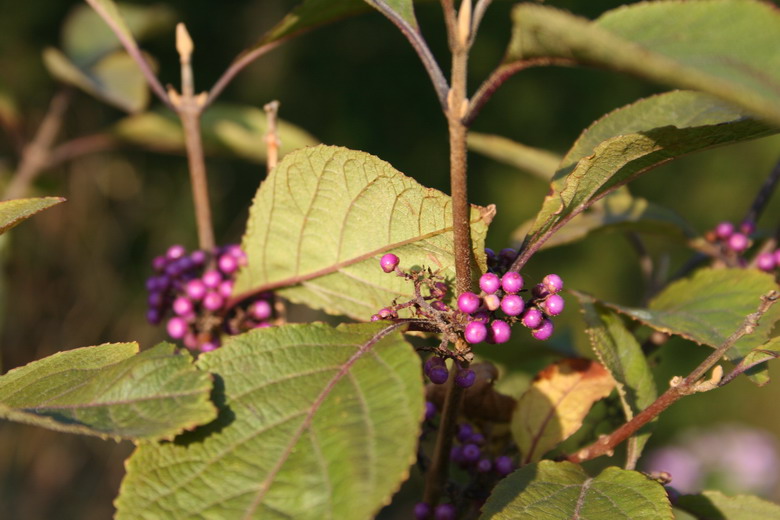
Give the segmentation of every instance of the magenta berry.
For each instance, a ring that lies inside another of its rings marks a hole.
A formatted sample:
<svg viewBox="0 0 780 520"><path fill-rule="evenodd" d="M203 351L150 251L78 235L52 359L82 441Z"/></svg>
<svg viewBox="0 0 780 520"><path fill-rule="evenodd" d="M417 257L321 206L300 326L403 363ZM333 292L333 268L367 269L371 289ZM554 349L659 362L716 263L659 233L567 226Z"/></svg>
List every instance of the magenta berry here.
<svg viewBox="0 0 780 520"><path fill-rule="evenodd" d="M180 339L184 337L187 332L189 326L187 321L181 317L174 317L167 321L166 328L169 336L174 339Z"/></svg>
<svg viewBox="0 0 780 520"><path fill-rule="evenodd" d="M166 258L169 260L176 260L182 258L186 253L186 249L181 245L177 245L170 246L166 253Z"/></svg>
<svg viewBox="0 0 780 520"><path fill-rule="evenodd" d="M546 298L542 305L547 315L554 316L559 314L563 311L565 303L563 298L558 294L552 294Z"/></svg>
<svg viewBox="0 0 780 520"><path fill-rule="evenodd" d="M437 299L441 299L445 297L448 291L447 285L442 282L436 282L431 290L431 296Z"/></svg>
<svg viewBox="0 0 780 520"><path fill-rule="evenodd" d="M553 334L554 328L552 321L548 319L544 319L540 326L531 332L534 337L539 340L546 340L550 338Z"/></svg>
<svg viewBox="0 0 780 520"><path fill-rule="evenodd" d="M725 221L720 223L716 226L715 231L716 236L722 240L728 239L734 232L734 225L730 222Z"/></svg>
<svg viewBox="0 0 780 520"><path fill-rule="evenodd" d="M205 251L200 250L196 250L191 253L189 257L193 264L193 265L200 266L204 264L208 256Z"/></svg>
<svg viewBox="0 0 780 520"><path fill-rule="evenodd" d="M500 307L501 303L501 299L498 295L494 294L488 294L483 298L483 302L486 308L490 311L495 311Z"/></svg>
<svg viewBox="0 0 780 520"><path fill-rule="evenodd" d="M487 328L483 322L479 321L473 321L466 325L464 332L464 337L467 342L471 344L475 344L480 343L487 338Z"/></svg>
<svg viewBox="0 0 780 520"><path fill-rule="evenodd" d="M463 292L458 298L457 302L459 310L464 313L469 314L474 313L479 307L481 302L479 297L475 294L471 292Z"/></svg>
<svg viewBox="0 0 780 520"><path fill-rule="evenodd" d="M750 235L754 233L756 229L756 225L754 222L748 221L743 221L740 225L739 230L740 228L741 233L745 234L746 235Z"/></svg>
<svg viewBox="0 0 780 520"><path fill-rule="evenodd" d="M226 274L231 274L235 272L239 268L238 260L235 256L228 254L224 254L219 257L217 265L222 272Z"/></svg>
<svg viewBox="0 0 780 520"><path fill-rule="evenodd" d="M542 282L544 286L550 293L554 294L561 291L564 285L562 278L556 274L549 274L545 276Z"/></svg>
<svg viewBox="0 0 780 520"><path fill-rule="evenodd" d="M224 298L217 292L208 292L203 299L203 307L210 311L216 311L222 308L224 302Z"/></svg>
<svg viewBox="0 0 780 520"><path fill-rule="evenodd" d="M234 286L233 280L225 280L220 283L217 289L219 294L226 299L230 298L232 294Z"/></svg>
<svg viewBox="0 0 780 520"><path fill-rule="evenodd" d="M265 300L258 300L252 304L249 308L249 312L252 318L262 321L262 320L266 320L271 317L272 313L272 308L269 302Z"/></svg>
<svg viewBox="0 0 780 520"><path fill-rule="evenodd" d="M186 297L180 296L175 299L172 306L173 311L176 315L183 316L187 316L192 314L194 310L194 306L191 300Z"/></svg>
<svg viewBox="0 0 780 520"><path fill-rule="evenodd" d="M519 296L515 294L508 294L503 297L501 304L501 308L503 312L509 316L518 316L523 312L525 304L523 299Z"/></svg>
<svg viewBox="0 0 780 520"><path fill-rule="evenodd" d="M161 255L154 258L152 262L153 269L157 272L162 272L166 266L168 261L166 257Z"/></svg>
<svg viewBox="0 0 780 520"><path fill-rule="evenodd" d="M196 301L201 300L205 296L207 292L207 288L203 281L199 279L194 279L187 282L185 286L185 292L191 299Z"/></svg>
<svg viewBox="0 0 780 520"><path fill-rule="evenodd" d="M775 255L770 252L764 252L757 255L756 260L756 265L759 269L763 271L770 272L774 270L776 266L776 262Z"/></svg>
<svg viewBox="0 0 780 520"><path fill-rule="evenodd" d="M747 236L741 233L733 233L728 239L728 246L731 250L735 252L740 253L746 250L750 246L750 241Z"/></svg>
<svg viewBox="0 0 780 520"><path fill-rule="evenodd" d="M511 329L510 325L506 322L502 320L493 320L490 324L492 335L491 333L491 338L492 342L498 344L507 342L511 336Z"/></svg>
<svg viewBox="0 0 780 520"><path fill-rule="evenodd" d="M543 319L544 319L540 310L534 307L530 307L532 308L527 309L521 320L522 324L527 327L531 329L535 329L541 326Z"/></svg>
<svg viewBox="0 0 780 520"><path fill-rule="evenodd" d="M501 279L501 286L505 292L512 294L518 292L523 289L524 282L522 276L516 272L511 271L506 273L505 273Z"/></svg>
<svg viewBox="0 0 780 520"><path fill-rule="evenodd" d="M480 277L479 284L480 288L487 294L492 294L496 292L501 286L501 281L497 275L493 273L485 273Z"/></svg>
<svg viewBox="0 0 780 520"><path fill-rule="evenodd" d="M467 388L472 386L476 379L476 374L472 369L468 369L458 371L455 377L455 383L459 386L463 388Z"/></svg>
<svg viewBox="0 0 780 520"><path fill-rule="evenodd" d="M202 277L202 281L207 288L216 289L223 280L223 278L220 272L216 270L209 270L204 273Z"/></svg>
<svg viewBox="0 0 780 520"><path fill-rule="evenodd" d="M386 253L380 260L380 266L385 273L389 273L393 272L398 265L400 261L399 257L391 253Z"/></svg>

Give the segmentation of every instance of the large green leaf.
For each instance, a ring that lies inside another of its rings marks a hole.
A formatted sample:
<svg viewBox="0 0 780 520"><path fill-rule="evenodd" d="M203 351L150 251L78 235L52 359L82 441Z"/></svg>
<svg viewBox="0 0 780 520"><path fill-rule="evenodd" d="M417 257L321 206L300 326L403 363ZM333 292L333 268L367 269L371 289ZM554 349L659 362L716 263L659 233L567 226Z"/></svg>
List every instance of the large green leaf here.
<svg viewBox="0 0 780 520"><path fill-rule="evenodd" d="M147 518L238 518L316 520L327 518L350 520L371 518L408 476L409 466L414 462L424 403L419 357L391 326L374 323L341 326L335 329L323 324L293 325L258 330L231 338L222 348L199 357L197 364L202 370L214 373L219 384L215 397L221 413L215 422L169 443L141 445L127 462L127 473L116 502L118 519Z"/></svg>
<svg viewBox="0 0 780 520"><path fill-rule="evenodd" d="M527 4L519 5L512 14L514 28L506 59L507 63L542 58L556 58L618 70L665 84L708 92L743 107L756 116L780 124L780 53L776 52L780 36L780 14L772 4L751 0L709 0L694 2L665 1L659 2L642 2L612 10L593 22L550 7Z"/></svg>
<svg viewBox="0 0 780 520"><path fill-rule="evenodd" d="M590 478L580 466L567 462L543 461L537 464L527 465L500 481L483 507L482 520L640 520L670 520L674 517L664 489L661 485L639 472L623 470L615 467L607 467L596 477Z"/></svg>
<svg viewBox="0 0 780 520"><path fill-rule="evenodd" d="M182 432L213 420L217 412L209 398L212 387L211 376L196 369L188 353L178 353L173 345L164 343L140 353L136 343L121 343L82 348L61 352L10 371L0 378L0 417L61 431L99 436L105 438L148 439L169 439Z"/></svg>
<svg viewBox="0 0 780 520"><path fill-rule="evenodd" d="M474 132L468 132L468 146L472 150L530 173L544 181L550 181L562 159L554 153L522 144L501 136Z"/></svg>
<svg viewBox="0 0 780 520"><path fill-rule="evenodd" d="M254 199L243 244L249 265L239 273L234 294L275 289L291 300L330 312L365 320L396 298L409 300L413 295L413 285L403 278L383 272L379 267L379 258L390 250L399 256L401 268L429 267L450 280L454 279L454 265L451 199L438 191L426 188L392 168L389 164L367 153L329 146L316 146L288 154L261 185ZM473 254L479 271L485 271L484 240L492 212L483 208L473 207L471 213Z"/></svg>
<svg viewBox="0 0 780 520"><path fill-rule="evenodd" d="M739 110L731 108L705 95L691 92L677 91L650 97L609 113L586 130L566 155L552 182L550 193L546 197L527 238L526 248L545 241L558 229L600 197L655 167L685 154L713 147L769 135L777 130L746 117Z"/></svg>
<svg viewBox="0 0 780 520"><path fill-rule="evenodd" d="M37 198L18 199L5 201L0 201L0 234L4 233L35 214L48 208L65 201L63 197L43 197Z"/></svg>
<svg viewBox="0 0 780 520"><path fill-rule="evenodd" d="M776 504L762 499L758 497L749 495L727 496L718 491L704 491L699 495L684 495L675 502L675 507L681 509L686 512L701 520L775 520L780 518L780 506Z"/></svg>
<svg viewBox="0 0 780 520"><path fill-rule="evenodd" d="M650 302L648 308L632 308L615 305L610 306L662 332L679 335L695 342L715 347L719 346L742 325L746 317L757 311L761 296L778 287L773 276L753 269L701 269L690 278L679 280L669 285ZM759 325L752 334L742 337L727 353L727 359L738 362L753 349L764 343L780 316L780 306L775 305L762 317ZM765 367L753 376L755 381L762 384L769 380Z"/></svg>
<svg viewBox="0 0 780 520"><path fill-rule="evenodd" d="M579 299L587 326L586 332L593 348L599 359L615 380L626 420L630 420L638 413L650 405L657 397L657 391L652 373L640 345L623 323L622 319L613 312L586 294L575 292L575 296ZM628 441L628 467L633 468L650 436L650 428L646 428Z"/></svg>
<svg viewBox="0 0 780 520"><path fill-rule="evenodd" d="M224 103L215 103L204 112L201 119L202 138L206 152L210 154L231 154L256 162L263 162L267 160L267 150L264 139L268 130L267 117L264 111L256 107L236 105ZM118 122L114 129L115 134L123 140L158 151L172 153L183 153L185 149L184 137L179 118L166 110L161 112L153 111L129 116ZM282 120L277 120L277 134L281 140L280 155L284 155L294 150L319 143L316 139L299 127Z"/></svg>

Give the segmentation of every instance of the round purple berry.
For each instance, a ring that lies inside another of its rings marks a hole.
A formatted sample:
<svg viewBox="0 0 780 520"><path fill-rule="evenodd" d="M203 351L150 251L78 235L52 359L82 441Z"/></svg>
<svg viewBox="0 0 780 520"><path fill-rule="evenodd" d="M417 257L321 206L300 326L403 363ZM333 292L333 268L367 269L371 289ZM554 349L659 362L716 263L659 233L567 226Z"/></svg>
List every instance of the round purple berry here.
<svg viewBox="0 0 780 520"><path fill-rule="evenodd" d="M265 300L259 300L250 305L249 312L252 318L261 321L266 320L271 317L272 313L272 308L269 302Z"/></svg>
<svg viewBox="0 0 780 520"><path fill-rule="evenodd" d="M188 323L184 318L180 317L174 317L167 321L166 328L169 336L174 339L180 339L184 337L187 332L189 327Z"/></svg>
<svg viewBox="0 0 780 520"><path fill-rule="evenodd" d="M458 298L457 302L459 310L467 314L470 314L476 311L479 307L481 302L479 297L475 294L471 292L463 292Z"/></svg>
<svg viewBox="0 0 780 520"><path fill-rule="evenodd" d="M166 258L169 260L176 260L182 258L186 253L186 249L181 245L173 245L169 247L166 253Z"/></svg>
<svg viewBox="0 0 780 520"><path fill-rule="evenodd" d="M499 308L501 303L501 299L498 295L494 294L487 294L483 299L484 304L486 308L490 311L494 311Z"/></svg>
<svg viewBox="0 0 780 520"><path fill-rule="evenodd" d="M187 296L194 300L198 301L202 299L207 293L207 288L203 281L199 279L194 279L187 282L185 286L185 292Z"/></svg>
<svg viewBox="0 0 780 520"><path fill-rule="evenodd" d="M441 299L445 297L448 291L447 285L442 282L435 282L431 290L431 296L436 299Z"/></svg>
<svg viewBox="0 0 780 520"><path fill-rule="evenodd" d="M516 250L512 248L505 248L500 251L498 255L500 262L506 265L510 265L514 260L516 258L517 254Z"/></svg>
<svg viewBox="0 0 780 520"><path fill-rule="evenodd" d="M734 225L730 222L725 221L720 223L716 226L715 231L716 236L722 240L728 239L734 232Z"/></svg>
<svg viewBox="0 0 780 520"><path fill-rule="evenodd" d="M146 314L147 320L150 324L155 325L159 324L161 320L162 316L160 310L155 308L153 308L148 310Z"/></svg>
<svg viewBox="0 0 780 520"><path fill-rule="evenodd" d="M415 505L413 511L414 516L415 520L427 520L431 517L432 509L430 505L424 502L420 502Z"/></svg>
<svg viewBox="0 0 780 520"><path fill-rule="evenodd" d="M563 280L559 275L555 274L549 274L543 278L542 284L548 292L554 294L563 290Z"/></svg>
<svg viewBox="0 0 780 520"><path fill-rule="evenodd" d="M466 325L464 332L464 337L467 342L471 344L475 344L480 343L487 338L487 328L483 322L479 321L472 321Z"/></svg>
<svg viewBox="0 0 780 520"><path fill-rule="evenodd" d="M180 296L175 299L172 305L173 311L176 315L184 317L188 316L192 314L194 310L194 306L192 302L188 297Z"/></svg>
<svg viewBox="0 0 780 520"><path fill-rule="evenodd" d="M473 370L469 369L459 370L455 377L455 383L462 388L467 388L471 387L474 383L476 379L476 374Z"/></svg>
<svg viewBox="0 0 780 520"><path fill-rule="evenodd" d="M380 260L380 265L382 269L385 273L389 273L393 272L398 265L400 260L399 257L391 253L386 253Z"/></svg>
<svg viewBox="0 0 780 520"><path fill-rule="evenodd" d="M539 340L546 340L550 338L553 334L554 328L552 321L548 319L544 319L542 323L539 327L532 331L532 336Z"/></svg>
<svg viewBox="0 0 780 520"><path fill-rule="evenodd" d="M457 516L457 511L454 505L450 504L439 504L434 511L434 520L455 520Z"/></svg>
<svg viewBox="0 0 780 520"><path fill-rule="evenodd" d="M152 262L153 269L158 272L162 272L165 268L168 262L168 260L166 257L161 255L154 258Z"/></svg>
<svg viewBox="0 0 780 520"><path fill-rule="evenodd" d="M161 307L165 299L163 293L159 292L152 292L148 294L147 299L148 306L152 308L156 308Z"/></svg>
<svg viewBox="0 0 780 520"><path fill-rule="evenodd" d="M770 272L774 270L776 266L776 262L775 255L771 252L763 252L756 256L756 265L759 269L763 271Z"/></svg>
<svg viewBox="0 0 780 520"><path fill-rule="evenodd" d="M506 322L502 320L493 320L490 324L492 334L491 336L492 342L499 344L507 342L511 336L511 329L510 325Z"/></svg>
<svg viewBox="0 0 780 520"><path fill-rule="evenodd" d="M223 280L219 285L217 289L219 294L225 298L229 298L232 294L234 286L233 280Z"/></svg>
<svg viewBox="0 0 780 520"><path fill-rule="evenodd" d="M746 250L749 246L750 242L747 236L741 233L733 233L728 239L728 246L733 252L740 253Z"/></svg>
<svg viewBox="0 0 780 520"><path fill-rule="evenodd" d="M485 440L485 436L478 432L476 432L471 435L469 439L469 443L473 444L480 445L484 444Z"/></svg>
<svg viewBox="0 0 780 520"><path fill-rule="evenodd" d="M476 466L477 472L482 473L487 473L491 471L493 467L492 463L488 458L483 458L478 461Z"/></svg>
<svg viewBox="0 0 780 520"><path fill-rule="evenodd" d="M496 253L490 248L485 248L486 261L487 261L488 266L494 266L496 262L497 256L496 258Z"/></svg>
<svg viewBox="0 0 780 520"><path fill-rule="evenodd" d="M424 366L424 374L428 374L432 368L437 367L445 366L445 360L442 358L434 355L430 357L425 361Z"/></svg>
<svg viewBox="0 0 780 520"><path fill-rule="evenodd" d="M535 307L530 307L532 308L527 309L521 320L523 325L531 329L536 329L541 325L544 318L540 310Z"/></svg>
<svg viewBox="0 0 780 520"><path fill-rule="evenodd" d="M207 288L216 289L223 280L223 278L220 272L216 270L209 270L204 273L202 277L202 281Z"/></svg>
<svg viewBox="0 0 780 520"><path fill-rule="evenodd" d="M480 277L479 284L480 288L487 294L492 294L496 292L501 286L501 281L497 275L493 273L485 273Z"/></svg>
<svg viewBox="0 0 780 520"><path fill-rule="evenodd" d="M425 418L426 420L430 420L434 418L437 412L436 406L435 406L433 402L429 401L426 401L425 406Z"/></svg>
<svg viewBox="0 0 780 520"><path fill-rule="evenodd" d="M501 286L505 292L512 294L519 292L523 288L524 282L522 276L516 272L511 271L504 274L501 279Z"/></svg>
<svg viewBox="0 0 780 520"><path fill-rule="evenodd" d="M235 272L239 268L238 260L235 256L228 254L224 254L219 257L217 265L222 272L229 275Z"/></svg>
<svg viewBox="0 0 780 520"><path fill-rule="evenodd" d="M553 316L560 314L563 311L565 303L563 298L558 294L550 294L543 303L544 310L548 315Z"/></svg>
<svg viewBox="0 0 780 520"><path fill-rule="evenodd" d="M224 302L224 298L217 292L208 292L203 299L203 307L210 311L216 311L222 308Z"/></svg>
<svg viewBox="0 0 780 520"><path fill-rule="evenodd" d="M494 460L495 465L495 469L498 474L502 476L506 476L514 470L514 464L511 458L507 456L499 456Z"/></svg>
<svg viewBox="0 0 780 520"><path fill-rule="evenodd" d="M458 431L456 435L457 439L462 443L468 443L470 439L474 432L474 431L471 425L467 423L460 423L458 426Z"/></svg>
<svg viewBox="0 0 780 520"><path fill-rule="evenodd" d="M754 233L756 229L756 225L754 222L750 221L743 221L740 225L740 230L743 234L748 235L750 235Z"/></svg>
<svg viewBox="0 0 780 520"><path fill-rule="evenodd" d="M481 454L481 449L475 444L468 443L464 445L462 451L462 455L466 462L471 463L476 462L480 458Z"/></svg>
<svg viewBox="0 0 780 520"><path fill-rule="evenodd" d="M443 365L439 366L435 366L430 369L427 374L432 383L437 384L442 384L446 382L448 378L449 373L447 367Z"/></svg>
<svg viewBox="0 0 780 520"><path fill-rule="evenodd" d="M208 256L205 251L201 250L194 250L190 255L190 259L195 266L200 266L204 264Z"/></svg>
<svg viewBox="0 0 780 520"><path fill-rule="evenodd" d="M513 294L508 294L503 297L501 304L501 308L503 312L509 316L517 316L521 314L524 310L525 304L523 300L519 295Z"/></svg>

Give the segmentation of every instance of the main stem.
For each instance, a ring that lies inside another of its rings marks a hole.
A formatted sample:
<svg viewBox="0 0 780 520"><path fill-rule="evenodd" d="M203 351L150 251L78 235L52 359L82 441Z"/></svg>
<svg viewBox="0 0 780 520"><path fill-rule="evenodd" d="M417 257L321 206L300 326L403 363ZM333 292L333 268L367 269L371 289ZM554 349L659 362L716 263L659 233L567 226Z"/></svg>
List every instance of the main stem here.
<svg viewBox="0 0 780 520"><path fill-rule="evenodd" d="M184 106L179 108L178 113L183 125L193 197L198 235L199 248L205 251L214 251L215 241L212 225L207 178L200 129L200 114L198 110Z"/></svg>

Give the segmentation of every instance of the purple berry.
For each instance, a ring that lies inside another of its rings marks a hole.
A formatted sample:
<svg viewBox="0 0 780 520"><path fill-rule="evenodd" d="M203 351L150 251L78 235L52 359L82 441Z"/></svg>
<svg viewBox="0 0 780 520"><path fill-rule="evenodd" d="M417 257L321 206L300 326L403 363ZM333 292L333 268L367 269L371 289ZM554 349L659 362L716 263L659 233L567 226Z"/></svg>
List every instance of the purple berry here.
<svg viewBox="0 0 780 520"><path fill-rule="evenodd" d="M445 297L448 291L447 285L442 282L435 282L431 291L431 296L436 299L441 299Z"/></svg>
<svg viewBox="0 0 780 520"><path fill-rule="evenodd" d="M391 308L386 307L379 310L378 314L381 319L393 319L398 317L396 311Z"/></svg>
<svg viewBox="0 0 780 520"><path fill-rule="evenodd" d="M559 275L555 274L549 274L543 278L542 284L549 293L554 294L561 291L563 288L563 281Z"/></svg>
<svg viewBox="0 0 780 520"><path fill-rule="evenodd" d="M770 272L774 270L776 266L776 262L775 255L770 252L764 252L757 255L756 260L756 265L759 269L763 271Z"/></svg>
<svg viewBox="0 0 780 520"><path fill-rule="evenodd" d="M493 320L490 324L492 334L491 336L492 342L499 344L507 342L511 336L511 329L510 325L506 322L502 320Z"/></svg>
<svg viewBox="0 0 780 520"><path fill-rule="evenodd" d="M425 406L425 418L426 420L430 420L434 418L437 412L436 406L435 406L433 402L429 401L426 401Z"/></svg>
<svg viewBox="0 0 780 520"><path fill-rule="evenodd" d="M550 316L554 316L559 314L563 311L565 303L563 298L558 294L550 294L542 304L545 312Z"/></svg>
<svg viewBox="0 0 780 520"><path fill-rule="evenodd" d="M442 384L446 382L449 374L448 370L446 366L442 365L443 366L435 366L430 369L427 374L432 383L437 384Z"/></svg>
<svg viewBox="0 0 780 520"><path fill-rule="evenodd" d="M450 460L460 465L467 463L463 457L462 446L452 446L450 453Z"/></svg>
<svg viewBox="0 0 780 520"><path fill-rule="evenodd" d="M209 341L201 344L200 347L201 352L207 352L215 350L219 347L219 344L213 341Z"/></svg>
<svg viewBox="0 0 780 520"><path fill-rule="evenodd" d="M756 229L756 225L754 222L748 221L743 221L740 225L740 231L744 234L749 236L750 235L754 233Z"/></svg>
<svg viewBox="0 0 780 520"><path fill-rule="evenodd" d="M458 431L456 435L458 440L462 443L467 443L470 439L474 432L474 431L471 425L467 423L462 423L458 425Z"/></svg>
<svg viewBox="0 0 780 520"><path fill-rule="evenodd" d="M489 267L495 265L496 261L496 254L493 250L489 248L485 248L486 261Z"/></svg>
<svg viewBox="0 0 780 520"><path fill-rule="evenodd" d="M218 266L220 270L224 273L229 275L235 272L239 267L238 263L238 259L234 256L229 254L224 254L219 257L218 262Z"/></svg>
<svg viewBox="0 0 780 520"><path fill-rule="evenodd" d="M148 294L147 299L148 306L151 308L156 308L161 307L165 299L163 293L159 292L152 292Z"/></svg>
<svg viewBox="0 0 780 520"><path fill-rule="evenodd" d="M484 458L479 460L476 466L477 472L482 473L487 473L491 471L493 467L492 462L488 459Z"/></svg>
<svg viewBox="0 0 780 520"><path fill-rule="evenodd" d="M392 253L388 253L383 256L380 260L380 266L385 273L389 273L393 272L398 265L400 261L399 257Z"/></svg>
<svg viewBox="0 0 780 520"><path fill-rule="evenodd" d="M173 301L172 308L174 313L179 316L185 317L193 314L194 308L192 301L188 298L183 296L179 296Z"/></svg>
<svg viewBox="0 0 780 520"><path fill-rule="evenodd" d="M506 476L514 470L514 464L511 458L507 456L500 456L495 459L495 469L498 474L502 476Z"/></svg>
<svg viewBox="0 0 780 520"><path fill-rule="evenodd" d="M445 366L445 360L442 358L434 355L430 357L425 361L424 366L424 372L426 375L429 374L430 370L435 367L440 367Z"/></svg>
<svg viewBox="0 0 780 520"><path fill-rule="evenodd" d="M476 379L476 374L472 369L468 369L458 371L455 377L455 383L459 386L463 388L467 388L471 387L474 383Z"/></svg>
<svg viewBox="0 0 780 520"><path fill-rule="evenodd" d="M420 502L415 505L413 511L414 516L415 520L427 520L431 517L432 509L430 505L424 502Z"/></svg>
<svg viewBox="0 0 780 520"><path fill-rule="evenodd" d="M480 445L484 444L485 440L484 435L478 432L476 432L471 435L469 439L469 443L473 444Z"/></svg>
<svg viewBox="0 0 780 520"><path fill-rule="evenodd" d="M156 325L160 323L162 317L161 313L159 309L154 308L148 310L146 316L149 323L153 325Z"/></svg>
<svg viewBox="0 0 780 520"><path fill-rule="evenodd" d="M492 294L496 292L501 286L501 281L497 275L493 273L485 273L480 277L479 284L480 288L487 294Z"/></svg>
<svg viewBox="0 0 780 520"><path fill-rule="evenodd" d="M517 256L517 252L512 248L504 248L499 252L498 256L500 261L507 266L511 264Z"/></svg>
<svg viewBox="0 0 780 520"><path fill-rule="evenodd" d="M486 308L490 311L495 311L500 307L501 303L501 299L498 295L494 294L487 294L483 299L484 304Z"/></svg>
<svg viewBox="0 0 780 520"><path fill-rule="evenodd" d="M219 294L225 298L229 298L232 294L234 286L233 280L223 280L219 285L217 289Z"/></svg>
<svg viewBox="0 0 780 520"><path fill-rule="evenodd" d="M475 344L480 343L487 338L487 328L483 322L479 321L472 321L466 325L464 332L464 337L467 342L471 344Z"/></svg>
<svg viewBox="0 0 780 520"><path fill-rule="evenodd" d="M525 306L523 299L519 296L515 294L508 294L503 297L501 304L501 308L503 312L509 316L516 316L520 315L523 311Z"/></svg>
<svg viewBox="0 0 780 520"><path fill-rule="evenodd" d="M450 504L439 504L434 511L434 520L455 520L457 516L457 511L454 505Z"/></svg>
<svg viewBox="0 0 780 520"><path fill-rule="evenodd" d="M729 237L728 242L728 246L733 252L740 253L746 250L749 246L750 242L747 236L741 233L734 233Z"/></svg>
<svg viewBox="0 0 780 520"><path fill-rule="evenodd" d="M532 295L535 299L542 299L549 295L550 293L542 283L538 283L540 284L535 285L531 291Z"/></svg>
<svg viewBox="0 0 780 520"><path fill-rule="evenodd" d="M169 247L166 253L166 258L169 260L176 260L182 258L186 253L186 249L181 245L173 245Z"/></svg>
<svg viewBox="0 0 780 520"><path fill-rule="evenodd" d="M476 311L479 307L481 302L479 297L475 294L471 292L463 292L458 298L457 304L460 311L465 313L470 314Z"/></svg>
<svg viewBox="0 0 780 520"><path fill-rule="evenodd" d="M450 310L449 306L447 305L443 302L439 300L438 300L431 302L431 307L432 307L436 310L443 312L449 312Z"/></svg>
<svg viewBox="0 0 780 520"><path fill-rule="evenodd" d="M734 225L730 222L725 221L720 223L716 226L715 231L716 236L722 240L728 239L734 232Z"/></svg>
<svg viewBox="0 0 780 520"><path fill-rule="evenodd" d="M209 270L204 273L202 277L202 281L207 288L214 289L218 288L219 284L224 280L220 272L216 270Z"/></svg>
<svg viewBox="0 0 780 520"><path fill-rule="evenodd" d="M153 259L152 264L154 270L158 272L162 272L165 268L167 264L168 260L165 256L158 256Z"/></svg>
<svg viewBox="0 0 780 520"><path fill-rule="evenodd" d="M191 253L189 257L192 262L194 266L200 266L204 264L208 256L205 251L201 250L196 250Z"/></svg>
<svg viewBox="0 0 780 520"><path fill-rule="evenodd" d="M240 246L236 244L232 244L227 247L226 253L236 258L240 263L242 259L246 259L246 255Z"/></svg>
<svg viewBox="0 0 780 520"><path fill-rule="evenodd" d="M481 449L475 444L468 443L464 445L462 451L462 455L466 462L471 463L476 462L480 458L481 454Z"/></svg>
<svg viewBox="0 0 780 520"><path fill-rule="evenodd" d="M512 294L519 292L523 288L524 282L522 276L516 272L511 271L504 274L501 279L501 286L505 292Z"/></svg>
<svg viewBox="0 0 780 520"><path fill-rule="evenodd" d="M490 313L484 310L482 310L477 312L472 315L472 322L480 322L486 325L489 321L490 317Z"/></svg>
<svg viewBox="0 0 780 520"><path fill-rule="evenodd" d="M527 309L521 320L523 325L531 329L535 329L541 326L543 320L543 316L541 312L536 307L532 307Z"/></svg>
<svg viewBox="0 0 780 520"><path fill-rule="evenodd" d="M172 317L167 323L166 328L169 336L174 339L180 339L184 337L187 332L189 327L188 323L184 318L180 317Z"/></svg>
<svg viewBox="0 0 780 520"><path fill-rule="evenodd" d="M553 334L554 328L552 321L548 319L544 319L541 325L536 329L532 331L532 335L537 339L542 341L550 338Z"/></svg>
<svg viewBox="0 0 780 520"><path fill-rule="evenodd" d="M217 292L208 292L203 299L203 307L210 311L216 311L221 309L224 303L224 298Z"/></svg>
<svg viewBox="0 0 780 520"><path fill-rule="evenodd" d="M269 302L265 300L260 300L255 302L250 306L249 311L251 317L257 320L261 321L266 320L271 317L272 313L272 308Z"/></svg>

